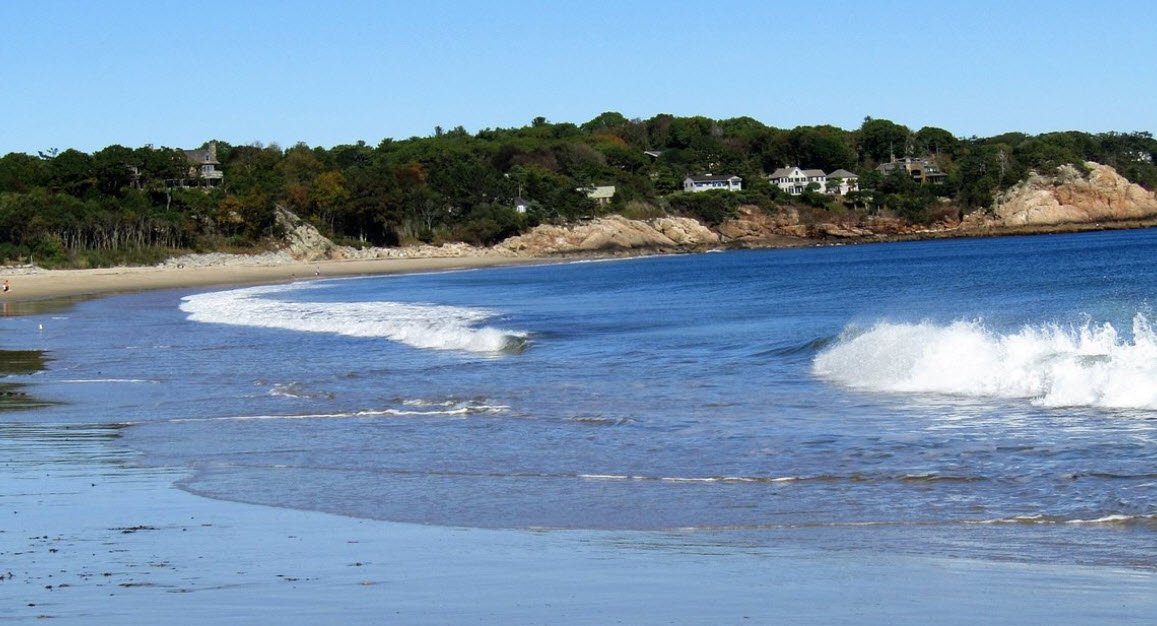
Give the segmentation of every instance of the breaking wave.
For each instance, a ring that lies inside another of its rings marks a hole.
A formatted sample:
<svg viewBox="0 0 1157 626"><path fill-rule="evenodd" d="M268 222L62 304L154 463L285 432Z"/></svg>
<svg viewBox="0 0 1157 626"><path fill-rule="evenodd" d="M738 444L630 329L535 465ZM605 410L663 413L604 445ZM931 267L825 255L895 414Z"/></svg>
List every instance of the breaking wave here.
<svg viewBox="0 0 1157 626"><path fill-rule="evenodd" d="M299 286L263 286L186 296L180 306L191 321L334 334L355 337L384 338L420 349L449 350L485 354L521 351L527 344L527 334L479 325L494 316L491 312L472 308L427 304L414 304L382 301L321 303L282 300L275 297Z"/></svg>
<svg viewBox="0 0 1157 626"><path fill-rule="evenodd" d="M1028 399L1037 406L1157 410L1157 334L1144 314L1134 316L1131 338L1122 336L1110 323L1099 325L1088 323L1079 328L1054 325L1026 326L1015 332L999 333L977 321L958 321L947 325L931 323L879 323L864 331L847 330L834 344L821 352L813 361L813 372L822 379L852 388L876 392L931 393L980 398Z"/></svg>

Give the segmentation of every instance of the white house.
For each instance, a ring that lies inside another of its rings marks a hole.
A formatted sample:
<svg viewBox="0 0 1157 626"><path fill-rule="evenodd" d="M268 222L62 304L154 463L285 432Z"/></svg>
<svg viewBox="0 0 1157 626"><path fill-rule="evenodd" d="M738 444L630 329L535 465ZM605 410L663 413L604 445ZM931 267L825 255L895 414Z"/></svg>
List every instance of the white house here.
<svg viewBox="0 0 1157 626"><path fill-rule="evenodd" d="M801 195L811 183L816 183L819 187L818 191L823 191L826 180L823 170L813 169L803 170L797 166L779 168L769 176L770 183L777 186L782 190L792 195Z"/></svg>
<svg viewBox="0 0 1157 626"><path fill-rule="evenodd" d="M851 192L859 191L859 177L854 173L844 169L839 169L826 175L825 189L828 194L844 196Z"/></svg>
<svg viewBox="0 0 1157 626"><path fill-rule="evenodd" d="M858 191L858 176L853 173L843 169L827 174L818 169L802 169L798 167L780 167L769 176L769 182L787 193L794 195L801 195L812 183L816 185L815 191L822 193L845 195L850 191Z"/></svg>
<svg viewBox="0 0 1157 626"><path fill-rule="evenodd" d="M684 192L700 192L718 189L729 191L738 191L742 190L742 178L734 175L715 175L710 174L701 176L689 176L683 180Z"/></svg>

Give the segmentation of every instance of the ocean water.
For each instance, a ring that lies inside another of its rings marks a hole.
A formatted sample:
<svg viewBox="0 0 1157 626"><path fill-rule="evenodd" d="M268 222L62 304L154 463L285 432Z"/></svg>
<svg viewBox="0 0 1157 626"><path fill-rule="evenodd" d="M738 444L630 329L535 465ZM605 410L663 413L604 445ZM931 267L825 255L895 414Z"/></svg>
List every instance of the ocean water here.
<svg viewBox="0 0 1157 626"><path fill-rule="evenodd" d="M6 421L117 426L116 446L135 452L134 462L186 469L181 488L209 497L352 516L441 526L680 533L693 543L725 550L784 544L813 550L958 556L963 558L1157 568L1157 229L1065 235L718 253L307 282L275 286L134 294L84 302L54 313L3 319L0 337L8 347L46 350L49 366L39 373L10 377L53 406L5 415Z"/></svg>

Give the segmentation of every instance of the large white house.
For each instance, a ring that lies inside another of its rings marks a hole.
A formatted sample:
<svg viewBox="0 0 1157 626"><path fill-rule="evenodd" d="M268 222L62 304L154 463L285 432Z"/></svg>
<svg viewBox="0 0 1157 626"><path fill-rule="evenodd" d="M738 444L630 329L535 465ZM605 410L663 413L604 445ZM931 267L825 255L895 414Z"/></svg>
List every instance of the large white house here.
<svg viewBox="0 0 1157 626"><path fill-rule="evenodd" d="M700 192L719 189L729 191L742 191L742 178L734 175L716 175L708 174L701 176L689 176L683 180L684 192Z"/></svg>
<svg viewBox="0 0 1157 626"><path fill-rule="evenodd" d="M796 166L779 168L769 176L769 182L787 193L794 195L799 195L806 191L810 185L815 184L815 191L835 195L845 195L851 191L858 191L858 176L842 168L826 175L821 169L803 169Z"/></svg>

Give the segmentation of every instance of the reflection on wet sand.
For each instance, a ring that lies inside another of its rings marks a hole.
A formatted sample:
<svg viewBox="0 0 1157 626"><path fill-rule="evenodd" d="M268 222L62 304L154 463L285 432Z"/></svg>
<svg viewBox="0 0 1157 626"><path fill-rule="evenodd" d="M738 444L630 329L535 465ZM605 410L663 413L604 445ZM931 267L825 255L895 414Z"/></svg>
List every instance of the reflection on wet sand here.
<svg viewBox="0 0 1157 626"><path fill-rule="evenodd" d="M29 375L44 369L48 360L44 352L37 350L0 350L0 378L12 376ZM24 390L26 385L20 383L0 382L0 411L19 410L37 408L51 404L28 395Z"/></svg>

